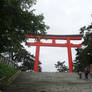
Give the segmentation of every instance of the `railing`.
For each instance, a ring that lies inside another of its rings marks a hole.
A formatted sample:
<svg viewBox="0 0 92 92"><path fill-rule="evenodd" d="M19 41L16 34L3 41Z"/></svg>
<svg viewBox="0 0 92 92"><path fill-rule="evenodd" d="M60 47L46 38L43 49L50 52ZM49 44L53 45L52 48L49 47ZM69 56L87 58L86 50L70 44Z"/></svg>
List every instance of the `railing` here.
<svg viewBox="0 0 92 92"><path fill-rule="evenodd" d="M0 55L0 63L7 65L10 67L17 68L17 66L14 62L14 61L8 59L10 58L6 58Z"/></svg>

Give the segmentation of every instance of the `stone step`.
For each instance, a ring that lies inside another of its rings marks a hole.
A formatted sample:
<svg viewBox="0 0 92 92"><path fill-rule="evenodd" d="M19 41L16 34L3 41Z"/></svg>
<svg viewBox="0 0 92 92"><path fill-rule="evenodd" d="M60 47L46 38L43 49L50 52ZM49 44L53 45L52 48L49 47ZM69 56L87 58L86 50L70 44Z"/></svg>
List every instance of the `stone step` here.
<svg viewBox="0 0 92 92"><path fill-rule="evenodd" d="M86 80L82 79L80 80L77 73L57 73L51 72L53 73L44 72L40 73L42 72L38 73L40 72L35 73L37 72L21 72L19 75L12 84L5 88L3 92L88 92L92 92L92 79ZM85 90L86 88L86 91Z"/></svg>
<svg viewBox="0 0 92 92"><path fill-rule="evenodd" d="M22 72L18 78L17 77L15 82L20 82L21 79L21 83L23 81L24 82L28 81L26 82L36 81L34 80L39 81L57 81L70 80L70 81L73 80L71 81L75 80L76 81L77 80L78 82L79 77L77 73L46 73L48 72L44 73L34 73L36 72L33 73L29 72L31 73Z"/></svg>

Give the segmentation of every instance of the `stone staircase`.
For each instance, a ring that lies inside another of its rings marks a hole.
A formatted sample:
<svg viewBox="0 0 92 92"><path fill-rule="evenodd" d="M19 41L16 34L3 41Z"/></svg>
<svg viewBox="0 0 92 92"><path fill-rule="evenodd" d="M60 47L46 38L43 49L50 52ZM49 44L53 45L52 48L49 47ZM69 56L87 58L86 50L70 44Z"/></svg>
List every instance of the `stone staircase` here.
<svg viewBox="0 0 92 92"><path fill-rule="evenodd" d="M57 73L53 72L41 72L43 73L37 72L39 73L33 72L21 72L19 75L12 84L5 88L3 92L92 92L92 81L91 77L89 80L84 80L84 78L80 80L78 77L79 76L75 73L61 73L55 72Z"/></svg>

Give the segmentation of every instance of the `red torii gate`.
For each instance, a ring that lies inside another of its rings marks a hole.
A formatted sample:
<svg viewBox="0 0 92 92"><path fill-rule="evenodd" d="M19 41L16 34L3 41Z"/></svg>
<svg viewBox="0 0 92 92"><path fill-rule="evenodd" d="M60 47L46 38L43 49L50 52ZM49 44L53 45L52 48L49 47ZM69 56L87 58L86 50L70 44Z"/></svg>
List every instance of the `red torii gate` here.
<svg viewBox="0 0 92 92"><path fill-rule="evenodd" d="M26 45L31 46L36 46L36 50L35 61L34 68L34 72L38 72L39 57L40 46L44 46L59 47L67 47L68 53L68 58L69 62L68 60L69 64L69 72L73 72L73 68L72 59L71 47L80 47L83 45L79 44L73 44L69 41L72 40L81 40L82 39L82 35L44 35L46 36L39 35L35 36L29 35L25 35L29 38L34 38L39 39L35 42L27 42ZM52 43L44 43L40 41L42 39L47 39L52 40ZM59 43L56 43L56 40L66 40L67 42L63 44Z"/></svg>

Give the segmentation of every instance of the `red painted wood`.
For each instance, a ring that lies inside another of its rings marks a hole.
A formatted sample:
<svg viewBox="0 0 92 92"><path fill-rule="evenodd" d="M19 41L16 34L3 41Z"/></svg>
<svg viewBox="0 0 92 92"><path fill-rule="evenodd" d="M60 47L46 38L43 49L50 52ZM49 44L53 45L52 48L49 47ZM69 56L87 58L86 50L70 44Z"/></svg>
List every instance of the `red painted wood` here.
<svg viewBox="0 0 92 92"><path fill-rule="evenodd" d="M36 50L35 61L34 68L34 72L38 72L39 57L40 46L45 46L58 47L67 47L68 53L69 67L69 72L73 72L73 68L72 59L71 47L80 47L83 45L79 44L74 44L70 43L70 40L81 40L82 38L82 36L72 36L74 35L70 36L72 35L68 36L58 36L54 35L56 36L51 35L50 37L49 35L42 37L44 36L39 36L25 35L29 38L36 38L39 40L36 42L27 42L26 45L31 46L36 46ZM40 39L51 39L52 41L52 43L46 43L40 42ZM67 40L67 43L62 44L58 43L56 43L56 40Z"/></svg>
<svg viewBox="0 0 92 92"><path fill-rule="evenodd" d="M67 38L67 42L68 46L67 45L68 55L69 67L69 72L73 72L73 68L72 59L71 47L70 42L70 38Z"/></svg>
<svg viewBox="0 0 92 92"><path fill-rule="evenodd" d="M33 46L38 46L38 45L42 46L46 46L57 47L67 47L67 44L61 44L49 43L43 43L39 42L41 43L34 42L36 43L27 42L26 45Z"/></svg>
<svg viewBox="0 0 92 92"><path fill-rule="evenodd" d="M37 47L36 45L36 50L35 57L34 70L34 72L38 72L39 59L39 55L40 47L39 44Z"/></svg>
<svg viewBox="0 0 92 92"><path fill-rule="evenodd" d="M67 43L63 44L53 43L45 43L39 42L41 43L35 42L27 42L26 45L31 46L38 46L38 45L42 46L46 46L57 47L67 47L69 45ZM73 47L81 47L83 45L79 44L72 44L71 42L70 46Z"/></svg>
<svg viewBox="0 0 92 92"><path fill-rule="evenodd" d="M47 39L58 39L56 40L60 39L63 40L67 40L68 37L58 36L57 37L51 36L46 35L48 36L38 36L26 35L28 38L34 38ZM82 38L82 36L76 36L74 37L70 36L70 38L69 36L70 40L81 40Z"/></svg>

